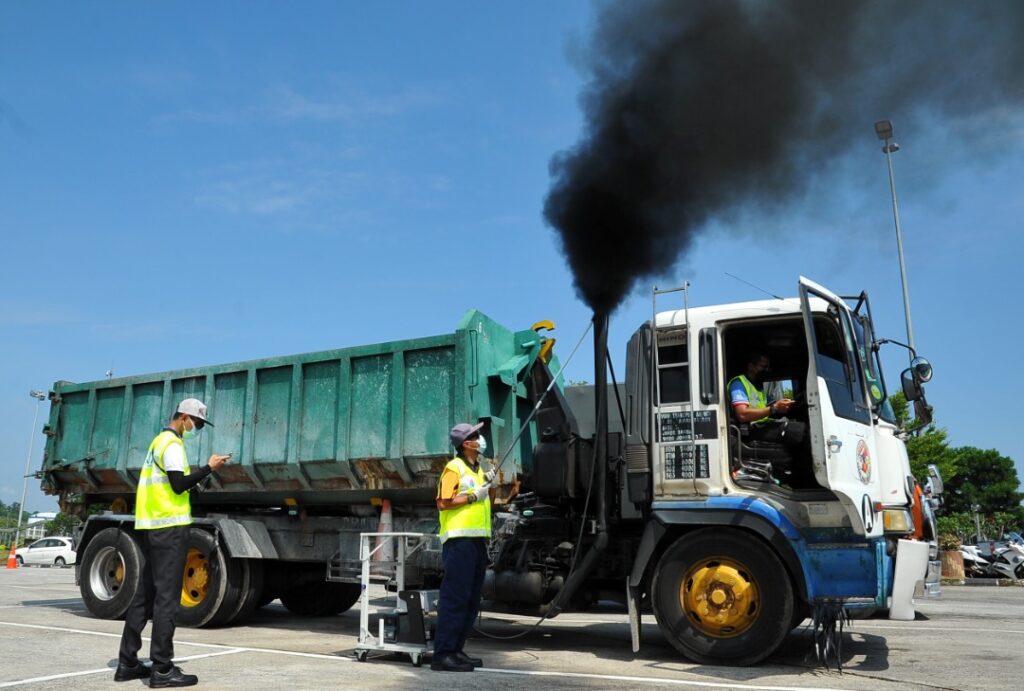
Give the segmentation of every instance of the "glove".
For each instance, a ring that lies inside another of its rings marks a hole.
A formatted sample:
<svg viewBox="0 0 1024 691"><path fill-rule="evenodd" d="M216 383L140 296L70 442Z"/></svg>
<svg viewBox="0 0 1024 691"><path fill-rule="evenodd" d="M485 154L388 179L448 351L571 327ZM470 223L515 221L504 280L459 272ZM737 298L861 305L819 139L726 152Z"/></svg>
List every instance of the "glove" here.
<svg viewBox="0 0 1024 691"><path fill-rule="evenodd" d="M475 503L476 501L480 501L488 497L490 487L489 484L483 484L467 495L470 497L469 503Z"/></svg>
<svg viewBox="0 0 1024 691"><path fill-rule="evenodd" d="M485 478L488 485L493 481L496 475L496 470L492 468L485 473Z"/></svg>

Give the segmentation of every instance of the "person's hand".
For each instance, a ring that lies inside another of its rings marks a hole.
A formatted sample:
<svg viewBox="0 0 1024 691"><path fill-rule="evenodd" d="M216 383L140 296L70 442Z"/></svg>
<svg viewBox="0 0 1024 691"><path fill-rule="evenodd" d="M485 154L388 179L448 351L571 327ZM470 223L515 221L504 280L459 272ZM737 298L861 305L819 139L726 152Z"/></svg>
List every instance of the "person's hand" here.
<svg viewBox="0 0 1024 691"><path fill-rule="evenodd" d="M485 472L485 479L488 485L493 481L497 472L493 467Z"/></svg>
<svg viewBox="0 0 1024 691"><path fill-rule="evenodd" d="M476 501L480 501L488 497L490 488L489 484L483 484L475 489L474 491L468 493L468 496L474 497L468 501L471 503L475 503Z"/></svg>
<svg viewBox="0 0 1024 691"><path fill-rule="evenodd" d="M212 471L217 471L231 458L232 454L214 454L210 456L207 464Z"/></svg>
<svg viewBox="0 0 1024 691"><path fill-rule="evenodd" d="M795 402L790 399L781 399L771 403L771 409L774 413L784 415L789 412Z"/></svg>

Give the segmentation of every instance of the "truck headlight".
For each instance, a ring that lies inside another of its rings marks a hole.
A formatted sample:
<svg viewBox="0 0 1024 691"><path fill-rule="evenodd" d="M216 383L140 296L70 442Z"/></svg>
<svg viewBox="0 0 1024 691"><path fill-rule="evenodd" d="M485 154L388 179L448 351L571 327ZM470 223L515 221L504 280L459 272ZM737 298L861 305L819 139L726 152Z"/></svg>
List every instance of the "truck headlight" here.
<svg viewBox="0 0 1024 691"><path fill-rule="evenodd" d="M909 510L902 508L897 509L883 509L883 522L884 532L891 533L910 533L914 532L914 527L912 514Z"/></svg>

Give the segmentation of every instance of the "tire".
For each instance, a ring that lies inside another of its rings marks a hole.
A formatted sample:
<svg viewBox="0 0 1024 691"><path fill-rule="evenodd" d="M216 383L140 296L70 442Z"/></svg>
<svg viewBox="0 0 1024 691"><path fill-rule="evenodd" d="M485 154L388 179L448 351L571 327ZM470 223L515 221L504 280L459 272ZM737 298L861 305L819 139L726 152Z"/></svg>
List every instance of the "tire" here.
<svg viewBox="0 0 1024 691"><path fill-rule="evenodd" d="M16 563L18 567L22 567L24 566L24 562L23 558L19 555L15 555Z"/></svg>
<svg viewBox="0 0 1024 691"><path fill-rule="evenodd" d="M810 606L804 601L796 598L794 602L793 614L790 623L790 630L798 628L812 614Z"/></svg>
<svg viewBox="0 0 1024 691"><path fill-rule="evenodd" d="M291 588L280 596L281 602L291 613L301 616L329 616L336 615L348 610L358 601L361 591L360 584L321 582L308 583Z"/></svg>
<svg viewBox="0 0 1024 691"><path fill-rule="evenodd" d="M62 557L57 557L54 562L54 566L59 567L63 567L67 564L66 563L65 559Z"/></svg>
<svg viewBox="0 0 1024 691"><path fill-rule="evenodd" d="M123 617L140 586L142 575L143 558L141 549L132 534L115 527L109 527L98 532L87 545L81 560L79 575L80 591L85 606L95 616L102 619L118 619Z"/></svg>
<svg viewBox="0 0 1024 691"><path fill-rule="evenodd" d="M241 560L229 558L224 550L218 545L214 536L202 529L192 528L189 533L182 585L181 600L176 619L178 625L195 628L220 626L225 624L235 612L242 589L244 575Z"/></svg>
<svg viewBox="0 0 1024 691"><path fill-rule="evenodd" d="M235 610L226 623L230 625L240 624L250 617L257 608L263 592L264 576L264 566L262 560L250 559L239 559L231 561L238 561L243 568L243 587Z"/></svg>
<svg viewBox="0 0 1024 691"><path fill-rule="evenodd" d="M794 616L794 594L789 576L777 556L761 541L740 531L703 529L680 537L663 554L657 565L651 589L654 610L661 632L679 652L691 660L704 664L752 665L775 651L789 633Z"/></svg>
<svg viewBox="0 0 1024 691"><path fill-rule="evenodd" d="M361 593L361 585L354 583L326 583L327 588L324 606L321 610L321 616L334 616L345 612L352 608L359 600Z"/></svg>

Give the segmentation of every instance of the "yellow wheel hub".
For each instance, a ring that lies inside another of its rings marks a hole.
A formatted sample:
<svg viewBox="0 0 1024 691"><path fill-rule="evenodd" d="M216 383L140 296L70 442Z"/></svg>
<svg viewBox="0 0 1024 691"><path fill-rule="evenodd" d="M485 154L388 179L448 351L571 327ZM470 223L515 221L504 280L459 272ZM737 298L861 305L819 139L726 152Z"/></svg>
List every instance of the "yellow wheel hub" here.
<svg viewBox="0 0 1024 691"><path fill-rule="evenodd" d="M680 585L680 604L691 624L708 636L726 638L740 635L752 626L761 612L759 589L750 572L743 564L726 558L715 557L703 560L689 569Z"/></svg>
<svg viewBox="0 0 1024 691"><path fill-rule="evenodd" d="M125 571L123 562L119 560L116 568L114 574L114 579L119 585L123 583L124 579L124 571Z"/></svg>
<svg viewBox="0 0 1024 691"><path fill-rule="evenodd" d="M191 548L188 553L186 558L182 583L181 600L181 605L185 607L194 607L205 601L209 579L209 574L206 556L197 549Z"/></svg>

